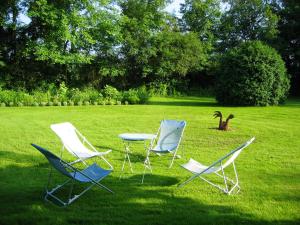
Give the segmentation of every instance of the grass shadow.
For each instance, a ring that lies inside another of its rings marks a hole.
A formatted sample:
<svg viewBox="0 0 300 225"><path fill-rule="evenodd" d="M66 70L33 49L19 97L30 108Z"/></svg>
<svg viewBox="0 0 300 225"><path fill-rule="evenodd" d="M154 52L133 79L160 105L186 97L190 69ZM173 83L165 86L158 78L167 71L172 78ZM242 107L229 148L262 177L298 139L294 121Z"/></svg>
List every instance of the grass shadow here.
<svg viewBox="0 0 300 225"><path fill-rule="evenodd" d="M24 168L12 166L0 170L0 176L6 178L7 185L0 185L1 211L1 224L101 224L184 224L195 225L204 224L208 225L213 224L251 224L255 225L284 224L295 224L299 221L268 221L261 219L255 218L250 214L241 211L234 207L211 203L210 204L193 199L180 194L182 190L177 189L178 179L173 177L153 175L147 177L147 181L142 186L132 182L132 178L137 178L137 174L128 178L122 179L112 176L108 177L101 182L116 192L115 194L111 194L100 188L94 187L84 195L67 208L60 208L44 202L43 198L44 192L44 188L47 178L46 174L47 170L38 164L36 167L28 167Z"/></svg>

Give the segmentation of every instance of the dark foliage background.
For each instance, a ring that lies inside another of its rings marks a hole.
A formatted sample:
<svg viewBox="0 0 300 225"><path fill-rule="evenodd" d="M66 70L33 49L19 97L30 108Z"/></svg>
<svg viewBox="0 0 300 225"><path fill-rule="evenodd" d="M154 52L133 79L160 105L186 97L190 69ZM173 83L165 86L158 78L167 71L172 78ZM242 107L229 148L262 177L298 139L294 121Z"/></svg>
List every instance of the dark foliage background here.
<svg viewBox="0 0 300 225"><path fill-rule="evenodd" d="M290 95L300 95L299 66L299 31L300 2L296 0L251 0L247 1L239 0L186 0L181 7L182 18L168 13L164 10L170 0L105 0L101 1L93 0L88 1L76 0L2 0L0 6L0 87L4 89L25 90L30 91L46 88L53 84L57 87L63 82L70 88L92 87L99 90L108 84L113 86L120 90L126 90L139 87L144 85L148 88L155 88L164 93L169 94L194 90L200 87L208 89L215 85L220 64L219 60L223 54L244 42L258 40L275 48L283 59L291 80ZM24 15L28 17L28 22L24 23Z"/></svg>

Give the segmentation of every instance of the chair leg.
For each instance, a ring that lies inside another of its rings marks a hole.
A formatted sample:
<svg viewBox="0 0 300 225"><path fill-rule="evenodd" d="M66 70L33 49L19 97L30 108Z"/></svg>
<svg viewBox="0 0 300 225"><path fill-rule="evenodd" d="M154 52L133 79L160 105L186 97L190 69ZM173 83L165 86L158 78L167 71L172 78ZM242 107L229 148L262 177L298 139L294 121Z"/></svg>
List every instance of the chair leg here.
<svg viewBox="0 0 300 225"><path fill-rule="evenodd" d="M234 161L233 164L233 165L235 176L235 178L236 180L234 185L231 189L228 194L230 195L233 191L235 188L239 188L238 189L236 193L238 193L240 190L239 182L238 177L237 171L235 165Z"/></svg>
<svg viewBox="0 0 300 225"><path fill-rule="evenodd" d="M185 185L190 182L198 176L196 175L194 175L192 176L184 182L179 185L178 188L180 188L184 186Z"/></svg>
<svg viewBox="0 0 300 225"><path fill-rule="evenodd" d="M71 181L71 185L69 193L68 202L70 205L70 202L72 195L74 185L74 181L72 179Z"/></svg>
<svg viewBox="0 0 300 225"><path fill-rule="evenodd" d="M233 163L233 167L235 175L235 181L227 177L226 178L225 172L223 169L222 164L221 166L222 174L215 172L215 174L223 179L225 186L226 187L221 187L221 186L216 184L200 175L199 177L197 174L192 176L187 180L178 186L179 188L190 182L197 177L198 177L209 184L217 188L226 194L231 195L236 188L238 189L236 193L240 192L240 188L238 180L238 175L235 166L234 161ZM233 185L229 190L228 186L228 182L229 182Z"/></svg>
<svg viewBox="0 0 300 225"><path fill-rule="evenodd" d="M96 185L112 193L113 193L113 191L98 182L103 179L101 179L98 181L92 181L92 184L85 189L80 193L76 195L72 196L74 185L74 180L70 179L68 179L64 182L63 183L58 185L50 190L49 189L50 183L51 183L53 168L52 170L52 166L49 173L47 184L46 187L46 193L44 198L45 200L54 203L48 199L49 197L49 196L56 200L57 201L63 206L66 206L70 204L85 193L86 192L95 185ZM70 182L71 180L71 186L69 191L68 198L66 201L64 201L55 195L55 191L56 192L68 183Z"/></svg>
<svg viewBox="0 0 300 225"><path fill-rule="evenodd" d="M176 157L177 149L176 149L173 155L170 166L168 167L171 168L172 167L175 157Z"/></svg>
<svg viewBox="0 0 300 225"><path fill-rule="evenodd" d="M221 169L222 173L225 186L225 190L224 188L225 193L228 193L228 188L227 181L223 167L222 162L221 163Z"/></svg>
<svg viewBox="0 0 300 225"><path fill-rule="evenodd" d="M99 184L100 179L98 182L93 182L93 184L97 185L97 186L102 188L113 194L115 193L110 189L104 185L100 183Z"/></svg>
<svg viewBox="0 0 300 225"><path fill-rule="evenodd" d="M144 169L141 183L143 184L146 171L146 167L145 165Z"/></svg>
<svg viewBox="0 0 300 225"><path fill-rule="evenodd" d="M235 175L235 180L229 179L228 177L224 176L224 180L225 179L231 183L233 185L229 191L228 188L226 194L230 195L230 194L234 193L233 192L236 188L238 189L236 193L237 193L241 190L240 189L239 183L238 176L234 162L232 163Z"/></svg>
<svg viewBox="0 0 300 225"><path fill-rule="evenodd" d="M55 197L54 193L65 185L72 180L70 179L67 180L63 183L59 185L58 185L49 191L48 189L49 183L49 181L46 189L46 191L45 200L50 201L48 198L48 196L50 196L58 201L64 206L68 205L68 203L69 199L67 202L65 202L56 196Z"/></svg>
<svg viewBox="0 0 300 225"><path fill-rule="evenodd" d="M108 162L104 156L100 156L100 158L106 162L110 167L112 170L114 169L112 165Z"/></svg>
<svg viewBox="0 0 300 225"><path fill-rule="evenodd" d="M69 199L68 205L70 204L80 197L94 186L96 185L106 190L111 193L115 193L114 192L105 186L99 183L100 179L98 182L94 181L91 185L86 188L81 192L79 194L75 195L74 196L73 198Z"/></svg>
<svg viewBox="0 0 300 225"><path fill-rule="evenodd" d="M74 202L74 201L80 197L86 192L94 186L96 184L93 184L89 186L80 193L76 195L75 194L73 198L69 198L67 206L68 205L69 205Z"/></svg>
<svg viewBox="0 0 300 225"><path fill-rule="evenodd" d="M74 182L72 179L68 179L67 181L62 184L57 186L50 191L46 190L45 200L52 202L48 199L48 196L50 196L55 199L63 205L61 206L66 206L71 204L73 202L80 197L94 186L96 185L112 193L114 193L114 192L102 184L99 183L99 180L98 182L94 182L89 186L83 190L83 191L78 194L76 194L72 197L73 188L74 186ZM54 193L65 185L72 180L72 182L67 201L64 201L56 196Z"/></svg>
<svg viewBox="0 0 300 225"><path fill-rule="evenodd" d="M238 180L238 176L234 162L232 162L235 175L235 181L225 176L225 173L223 169L222 171L222 175L218 173L214 173L218 176L224 179L225 186L224 193L228 194L228 195L232 194L235 189L238 188L238 191L236 192L237 194L240 190L239 182ZM228 187L227 181L231 183L233 185L229 190Z"/></svg>
<svg viewBox="0 0 300 225"><path fill-rule="evenodd" d="M215 187L222 191L226 193L226 191L224 190L227 190L222 187L216 184L205 178L201 176L199 176L199 178L208 183L214 187Z"/></svg>
<svg viewBox="0 0 300 225"><path fill-rule="evenodd" d="M50 184L50 181L52 177L52 167L51 167L48 177L47 186L46 184L46 189L47 191Z"/></svg>

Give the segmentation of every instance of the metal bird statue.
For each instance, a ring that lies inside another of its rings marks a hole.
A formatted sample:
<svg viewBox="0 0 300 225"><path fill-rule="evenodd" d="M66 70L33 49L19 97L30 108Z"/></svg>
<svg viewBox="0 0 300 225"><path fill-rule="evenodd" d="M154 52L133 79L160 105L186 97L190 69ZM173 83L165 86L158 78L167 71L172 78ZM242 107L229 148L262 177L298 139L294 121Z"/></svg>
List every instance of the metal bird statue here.
<svg viewBox="0 0 300 225"><path fill-rule="evenodd" d="M220 130L227 131L229 128L229 120L234 118L234 116L235 115L231 114L227 117L226 121L222 121L222 113L219 111L215 111L213 117L214 115L214 119L215 118L219 117L219 125L218 129Z"/></svg>

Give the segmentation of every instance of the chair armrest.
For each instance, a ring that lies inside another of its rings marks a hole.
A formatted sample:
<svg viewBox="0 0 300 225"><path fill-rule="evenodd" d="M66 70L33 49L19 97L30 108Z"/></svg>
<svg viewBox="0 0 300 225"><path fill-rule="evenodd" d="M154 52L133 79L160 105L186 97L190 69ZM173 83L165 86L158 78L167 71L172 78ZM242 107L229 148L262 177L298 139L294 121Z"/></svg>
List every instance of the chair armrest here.
<svg viewBox="0 0 300 225"><path fill-rule="evenodd" d="M111 152L113 151L110 149L104 152L99 152L103 154L100 155L106 155L110 153Z"/></svg>

